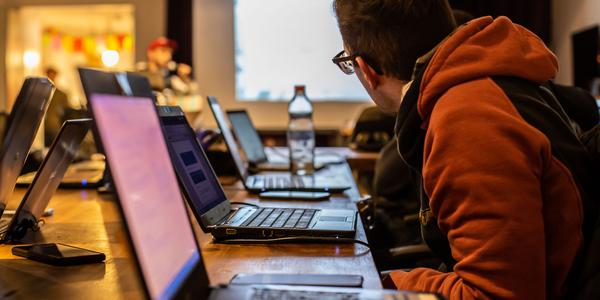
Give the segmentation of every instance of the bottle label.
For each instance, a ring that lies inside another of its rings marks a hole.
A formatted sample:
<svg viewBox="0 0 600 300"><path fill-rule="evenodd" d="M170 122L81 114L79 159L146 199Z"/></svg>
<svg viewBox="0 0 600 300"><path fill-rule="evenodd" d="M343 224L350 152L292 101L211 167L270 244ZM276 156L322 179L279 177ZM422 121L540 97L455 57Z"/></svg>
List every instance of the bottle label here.
<svg viewBox="0 0 600 300"><path fill-rule="evenodd" d="M290 153L290 169L292 173L302 175L311 174L314 170L314 160L315 138L315 133L311 130L292 130L288 132L288 145Z"/></svg>
<svg viewBox="0 0 600 300"><path fill-rule="evenodd" d="M302 119L306 118L307 119L311 119L312 121L312 112L307 112L309 113L290 113L289 115L290 119Z"/></svg>
<svg viewBox="0 0 600 300"><path fill-rule="evenodd" d="M303 131L297 130L299 131L289 131L288 134L288 139L293 140L305 140L314 139L315 137L314 131L310 131L302 130Z"/></svg>

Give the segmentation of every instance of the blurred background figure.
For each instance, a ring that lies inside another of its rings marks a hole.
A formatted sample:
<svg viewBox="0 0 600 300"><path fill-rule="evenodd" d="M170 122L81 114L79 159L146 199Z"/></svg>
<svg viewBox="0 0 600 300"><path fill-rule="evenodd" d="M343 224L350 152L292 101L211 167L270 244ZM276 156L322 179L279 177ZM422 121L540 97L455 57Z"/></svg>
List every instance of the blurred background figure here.
<svg viewBox="0 0 600 300"><path fill-rule="evenodd" d="M56 89L49 105L44 125L44 143L45 147L49 147L58 134L63 123L63 122L67 120L70 114L73 109L70 106L67 94L58 87ZM47 67L44 74L56 85L58 72L54 67Z"/></svg>
<svg viewBox="0 0 600 300"><path fill-rule="evenodd" d="M173 96L184 96L197 94L197 84L192 80L191 75L192 70L189 65L172 61L173 53L177 48L177 43L164 37L160 37L151 42L147 49L147 61L138 63L137 68L138 71L148 77L154 90L161 93L167 97L167 102L171 102L169 98Z"/></svg>

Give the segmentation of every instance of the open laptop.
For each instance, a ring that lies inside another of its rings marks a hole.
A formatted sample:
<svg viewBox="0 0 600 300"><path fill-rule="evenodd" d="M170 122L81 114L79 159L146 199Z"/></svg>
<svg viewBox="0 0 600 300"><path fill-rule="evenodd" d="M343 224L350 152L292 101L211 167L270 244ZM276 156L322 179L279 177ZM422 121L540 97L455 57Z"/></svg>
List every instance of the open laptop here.
<svg viewBox="0 0 600 300"><path fill-rule="evenodd" d="M253 169L260 171L288 171L290 167L289 162L289 153L281 154L277 159L269 158L265 150L263 143L246 110L227 110L227 115L234 133L249 163L251 171ZM324 167L328 164L345 162L339 156L315 155L315 169L318 170Z"/></svg>
<svg viewBox="0 0 600 300"><path fill-rule="evenodd" d="M293 175L289 172L250 175L238 149L232 133L226 121L220 105L215 97L209 96L208 101L209 106L224 138L227 147L233 159L239 175L246 189L252 192L259 192L275 190L314 191L341 192L351 187L350 179L321 175L319 171L315 175L299 176Z"/></svg>
<svg viewBox="0 0 600 300"><path fill-rule="evenodd" d="M91 68L79 68L79 73L86 96L95 93L148 97L155 100L155 96L147 78L140 74L128 72L113 73ZM103 180L105 175L105 162L101 160L89 160L71 164L68 168L59 186L62 188L96 188L103 184ZM17 180L17 186L25 187L31 184L36 175L36 172L32 172L19 176Z"/></svg>
<svg viewBox="0 0 600 300"><path fill-rule="evenodd" d="M14 215L11 220L4 218L0 219L0 240L5 241L17 241L24 237L28 230L37 228L38 221L42 215L52 196L57 189L69 165L74 158L80 145L91 126L91 119L79 119L77 120L67 120L63 125L57 137L51 146L32 182L25 194L21 202Z"/></svg>
<svg viewBox="0 0 600 300"><path fill-rule="evenodd" d="M181 108L174 106L160 106L158 110L172 161L190 205L200 225L205 232L209 232L217 239L256 239L275 238L297 236L354 237L357 215L356 211L348 210L331 210L288 208L258 207L242 207L233 209L222 188L193 130L189 125Z"/></svg>
<svg viewBox="0 0 600 300"><path fill-rule="evenodd" d="M16 100L15 104L7 121L6 133L0 149L0 217L3 213L9 198L15 187L17 179L24 165L27 156L33 143L38 130L45 115L54 91L54 86L50 80L46 78L26 78Z"/></svg>
<svg viewBox="0 0 600 300"><path fill-rule="evenodd" d="M370 299L389 299L395 295L399 295L398 299L419 299L428 300L439 299L433 294L400 293L393 291L295 286L266 286L238 285L210 287L207 273L202 260L201 251L192 228L173 167L155 107L150 100L128 99L112 96L96 95L91 98L90 105L99 136L107 155L107 160L111 170L117 198L137 268L144 290L145 297L151 299Z"/></svg>
<svg viewBox="0 0 600 300"><path fill-rule="evenodd" d="M140 74L128 72L121 72L113 73L91 68L78 68L78 70L86 98L89 99L92 94L100 93L105 94L147 97L155 99L150 83L147 78ZM60 186L67 188L93 188L104 184L104 181L109 181L103 177L109 176L109 172L105 167L105 162L101 161L86 161L71 165ZM32 175L30 173L29 177L25 177L20 181L24 184L31 180ZM103 152L99 146L98 151Z"/></svg>

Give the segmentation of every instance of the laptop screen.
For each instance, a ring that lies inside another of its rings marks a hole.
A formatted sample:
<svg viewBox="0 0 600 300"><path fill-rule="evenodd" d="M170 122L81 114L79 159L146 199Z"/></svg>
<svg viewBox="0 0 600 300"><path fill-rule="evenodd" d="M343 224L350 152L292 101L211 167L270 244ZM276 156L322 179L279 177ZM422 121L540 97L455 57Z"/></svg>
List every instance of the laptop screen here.
<svg viewBox="0 0 600 300"><path fill-rule="evenodd" d="M177 171L194 209L197 213L203 214L213 208L221 202L226 201L226 197L205 155L203 150L197 141L196 136L183 115L177 116L161 116L166 139L171 149L171 157L173 164Z"/></svg>
<svg viewBox="0 0 600 300"><path fill-rule="evenodd" d="M227 123L223 112L215 97L208 97L209 105L225 141L227 147L242 178L244 181L248 174L247 169L241 156L234 138L232 133Z"/></svg>
<svg viewBox="0 0 600 300"><path fill-rule="evenodd" d="M92 95L90 101L97 128L104 148L124 217L149 295L154 299L166 299L172 297L201 262L201 258L173 168L155 108L151 99L104 95Z"/></svg>
<svg viewBox="0 0 600 300"><path fill-rule="evenodd" d="M85 68L79 68L78 70L84 91L88 101L92 94L97 93L116 95L121 95L123 92L114 74L100 70Z"/></svg>
<svg viewBox="0 0 600 300"><path fill-rule="evenodd" d="M246 111L243 110L239 111L228 111L227 114L232 126L233 130L235 133L249 161L255 163L262 163L268 161L263 144Z"/></svg>
<svg viewBox="0 0 600 300"><path fill-rule="evenodd" d="M53 84L47 78L27 78L23 85L7 123L6 135L0 149L0 215L2 214L9 197L14 189L18 177L24 165L25 161L49 104L54 88Z"/></svg>

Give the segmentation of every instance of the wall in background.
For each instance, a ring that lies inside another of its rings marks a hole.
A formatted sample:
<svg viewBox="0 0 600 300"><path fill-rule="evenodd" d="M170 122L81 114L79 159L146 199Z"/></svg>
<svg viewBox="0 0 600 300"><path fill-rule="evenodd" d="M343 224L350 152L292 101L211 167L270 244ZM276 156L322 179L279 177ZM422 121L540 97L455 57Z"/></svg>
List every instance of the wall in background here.
<svg viewBox="0 0 600 300"><path fill-rule="evenodd" d="M194 72L202 94L217 96L224 109L243 108L247 109L257 127L262 128L281 128L287 126L287 103L245 102L238 102L235 98L234 34L233 30L233 0L194 0L193 28ZM346 102L336 103L315 103L314 116L316 126L320 128L340 128L357 117L363 108L374 104L370 102L360 103L350 103ZM207 126L212 127L216 126L205 105L202 122ZM310 98L310 85L306 89ZM322 63L330 63L328 60Z"/></svg>
<svg viewBox="0 0 600 300"><path fill-rule="evenodd" d="M489 0L485 1L477 0L449 0L450 5L454 8L464 10L472 14L473 16L478 17L490 15L494 17L503 16L507 16L514 22L524 26L541 37L544 41L548 42L551 37L551 0ZM580 1L578 0L570 0L573 1Z"/></svg>
<svg viewBox="0 0 600 300"><path fill-rule="evenodd" d="M146 47L152 40L160 36L164 36L166 27L166 0L0 0L0 61L0 95L0 110L4 110L6 94L5 79L3 75L5 72L5 54L6 38L7 12L10 8L28 5L38 5L42 6L51 5L74 5L97 4L133 4L135 8L135 55L137 60L141 60L145 59Z"/></svg>
<svg viewBox="0 0 600 300"><path fill-rule="evenodd" d="M563 84L573 84L572 58L571 35L572 33L593 25L600 24L600 1L596 0L553 0L553 38L552 47L559 60L559 72L556 81Z"/></svg>
<svg viewBox="0 0 600 300"><path fill-rule="evenodd" d="M6 104L7 100L5 99L7 94L6 85L6 79L5 75L6 65L5 67L6 59L6 44L7 26L6 28L7 13L5 9L3 8L4 2L3 0L0 0L0 112L6 111Z"/></svg>
<svg viewBox="0 0 600 300"><path fill-rule="evenodd" d="M178 44L177 50L173 53L173 60L177 62L192 65L193 57L193 38L192 34L193 14L193 0L167 0L167 24L166 33L168 38L176 41Z"/></svg>

